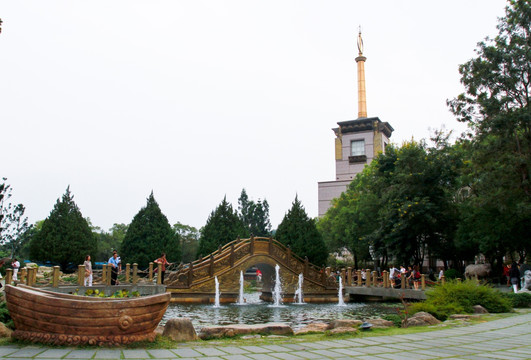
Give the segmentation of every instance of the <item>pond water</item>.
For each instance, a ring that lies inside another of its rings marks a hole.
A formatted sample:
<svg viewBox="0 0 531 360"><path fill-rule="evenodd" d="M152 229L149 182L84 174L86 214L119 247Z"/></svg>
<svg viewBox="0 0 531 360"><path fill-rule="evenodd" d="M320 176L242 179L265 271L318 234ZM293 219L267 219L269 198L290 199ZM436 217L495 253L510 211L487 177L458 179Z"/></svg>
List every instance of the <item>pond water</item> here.
<svg viewBox="0 0 531 360"><path fill-rule="evenodd" d="M344 307L336 304L287 304L276 307L259 299L259 293L245 294L246 303L242 305L232 304L224 304L217 308L212 305L178 304L170 304L160 324L164 324L168 319L186 317L191 319L194 327L198 330L205 326L214 325L249 324L257 324L271 322L280 322L287 323L295 330L313 322L325 322L337 319L364 319L378 317L388 314L396 314L397 304L381 303L346 303Z"/></svg>

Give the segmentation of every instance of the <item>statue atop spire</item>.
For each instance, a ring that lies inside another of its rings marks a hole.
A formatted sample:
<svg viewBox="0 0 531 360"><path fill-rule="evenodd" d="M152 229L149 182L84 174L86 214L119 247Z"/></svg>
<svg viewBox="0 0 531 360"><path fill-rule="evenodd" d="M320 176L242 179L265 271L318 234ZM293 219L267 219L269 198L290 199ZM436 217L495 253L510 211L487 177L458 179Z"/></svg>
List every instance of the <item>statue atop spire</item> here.
<svg viewBox="0 0 531 360"><path fill-rule="evenodd" d="M358 118L367 118L366 96L365 81L364 62L366 61L366 57L363 54L363 40L361 34L361 26L360 26L357 40L357 44L359 55L356 59L357 64L358 86Z"/></svg>
<svg viewBox="0 0 531 360"><path fill-rule="evenodd" d="M361 26L359 26L359 32L357 42L357 44L359 55L360 56L364 55L363 54L363 40L361 34Z"/></svg>

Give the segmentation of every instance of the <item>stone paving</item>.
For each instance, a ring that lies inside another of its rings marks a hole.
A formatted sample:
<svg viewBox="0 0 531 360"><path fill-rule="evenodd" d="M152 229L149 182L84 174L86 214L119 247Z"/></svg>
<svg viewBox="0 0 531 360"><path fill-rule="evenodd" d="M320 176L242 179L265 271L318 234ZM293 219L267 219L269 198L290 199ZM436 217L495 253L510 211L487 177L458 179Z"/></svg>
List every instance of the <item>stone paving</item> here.
<svg viewBox="0 0 531 360"><path fill-rule="evenodd" d="M334 340L310 342L280 342L274 345L269 344L249 346L225 346L211 343L207 346L183 346L179 348L150 350L138 349L100 349L50 348L43 346L22 346L8 345L0 347L0 358L16 360L29 359L156 359L162 360L167 359L243 360L290 359L390 359L397 360L450 359L531 359L531 313L519 315L480 324L406 335L379 336L359 338L355 336Z"/></svg>

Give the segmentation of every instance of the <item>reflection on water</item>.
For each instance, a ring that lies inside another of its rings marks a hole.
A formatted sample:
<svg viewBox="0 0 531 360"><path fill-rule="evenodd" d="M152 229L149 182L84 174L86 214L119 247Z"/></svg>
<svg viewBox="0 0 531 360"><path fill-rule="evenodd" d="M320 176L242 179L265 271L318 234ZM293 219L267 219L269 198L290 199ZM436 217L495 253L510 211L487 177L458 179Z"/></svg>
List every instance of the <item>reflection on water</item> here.
<svg viewBox="0 0 531 360"><path fill-rule="evenodd" d="M354 319L362 319L395 313L395 307L379 303L348 303L343 307L338 307L336 303L324 304L287 304L281 307L267 306L270 304L259 300L259 293L245 294L246 305L225 304L215 309L212 305L190 305L170 304L162 320L163 325L168 319L186 317L191 319L196 330L208 325L255 324L270 322L282 322L287 323L294 329L298 329L309 323L343 318Z"/></svg>

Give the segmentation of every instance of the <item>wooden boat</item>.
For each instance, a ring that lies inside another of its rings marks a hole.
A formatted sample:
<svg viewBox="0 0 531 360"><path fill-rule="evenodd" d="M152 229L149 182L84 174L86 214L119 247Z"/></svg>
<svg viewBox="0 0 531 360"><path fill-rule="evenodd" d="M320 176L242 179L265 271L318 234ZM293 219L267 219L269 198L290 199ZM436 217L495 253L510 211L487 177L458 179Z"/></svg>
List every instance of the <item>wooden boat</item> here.
<svg viewBox="0 0 531 360"><path fill-rule="evenodd" d="M25 286L19 284L18 286L6 285L5 290L7 306L16 328L12 335L14 338L34 342L73 345L79 344L102 345L118 345L145 340L153 341L156 335L154 331L162 318L170 301L171 294L167 293L135 298L97 298L58 293Z"/></svg>

